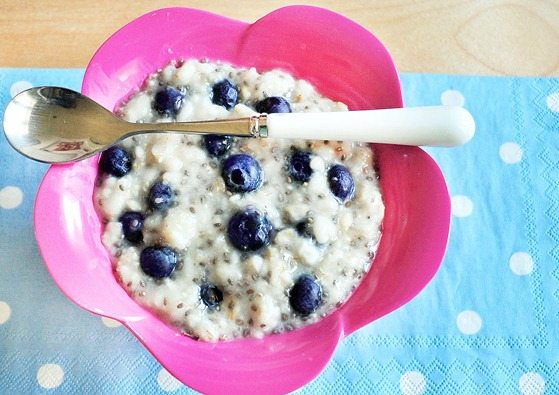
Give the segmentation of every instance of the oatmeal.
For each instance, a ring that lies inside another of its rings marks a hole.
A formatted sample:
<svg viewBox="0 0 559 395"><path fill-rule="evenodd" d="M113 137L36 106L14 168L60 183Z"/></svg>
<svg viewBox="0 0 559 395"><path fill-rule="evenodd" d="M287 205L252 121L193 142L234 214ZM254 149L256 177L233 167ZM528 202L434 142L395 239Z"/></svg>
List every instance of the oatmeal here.
<svg viewBox="0 0 559 395"><path fill-rule="evenodd" d="M317 321L345 302L369 269L380 238L384 208L374 165L373 152L367 144L350 142L239 138L210 135L151 134L133 137L106 151L100 160L100 175L95 192L95 202L106 224L102 240L113 256L116 277L132 297L188 336L208 341L226 340L248 336L256 337L291 330ZM118 110L120 117L133 122L159 122L237 118L261 113L294 112L347 111L345 104L322 97L309 83L278 70L259 73L253 68L244 69L221 63L191 60L181 63L173 63L148 78L145 85Z"/></svg>

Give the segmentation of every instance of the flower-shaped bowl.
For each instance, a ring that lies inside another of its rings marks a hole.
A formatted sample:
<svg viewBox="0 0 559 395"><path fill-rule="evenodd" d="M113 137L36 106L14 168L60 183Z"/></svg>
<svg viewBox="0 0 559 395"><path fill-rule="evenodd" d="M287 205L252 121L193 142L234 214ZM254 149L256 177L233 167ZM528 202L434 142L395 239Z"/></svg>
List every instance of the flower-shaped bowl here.
<svg viewBox="0 0 559 395"><path fill-rule="evenodd" d="M39 188L35 209L35 229L40 250L50 274L63 292L82 309L121 321L142 342L165 368L186 385L205 393L284 393L297 389L317 376L329 361L341 339L409 301L423 289L439 268L447 245L450 220L450 200L444 179L439 168L425 152L417 147L386 145L374 145L386 210L381 241L371 269L355 292L343 306L319 322L304 328L262 339L245 339L227 342L211 343L196 341L181 334L134 301L119 284L114 275L110 257L101 241L102 224L93 204L93 190L97 174L98 157L72 164L51 166ZM292 6L279 9L250 24L194 9L180 8L161 9L142 16L125 26L108 39L94 55L86 71L81 91L111 110L142 85L146 77L172 60L189 58L219 60L238 66L255 66L259 71L280 68L310 82L325 96L345 102L351 110L402 107L402 97L397 71L386 49L374 35L345 17L324 9L307 6Z"/></svg>

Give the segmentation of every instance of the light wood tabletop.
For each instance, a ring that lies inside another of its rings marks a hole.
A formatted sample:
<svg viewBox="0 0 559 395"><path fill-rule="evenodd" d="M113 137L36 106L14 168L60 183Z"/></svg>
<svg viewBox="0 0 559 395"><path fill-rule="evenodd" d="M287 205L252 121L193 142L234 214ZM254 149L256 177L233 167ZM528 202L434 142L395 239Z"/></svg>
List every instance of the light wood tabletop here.
<svg viewBox="0 0 559 395"><path fill-rule="evenodd" d="M559 0L553 0L353 0L323 0L304 3L324 7L340 13L359 23L372 32L388 47L400 71L490 75L559 76ZM32 0L0 0L0 67L85 67L98 46L113 32L136 17L154 9L172 6L182 6L203 9L241 20L252 22L274 9L290 4L302 3L289 1L202 0L153 2L148 0L81 0L44 2Z"/></svg>

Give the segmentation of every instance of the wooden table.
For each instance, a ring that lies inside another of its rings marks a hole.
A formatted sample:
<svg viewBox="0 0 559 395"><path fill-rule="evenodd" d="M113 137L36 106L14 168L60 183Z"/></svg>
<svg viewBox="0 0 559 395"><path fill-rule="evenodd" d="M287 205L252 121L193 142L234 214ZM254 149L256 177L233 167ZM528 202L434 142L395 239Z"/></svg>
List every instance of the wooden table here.
<svg viewBox="0 0 559 395"><path fill-rule="evenodd" d="M305 2L336 11L360 23L379 37L390 50L400 71L496 75L559 76L559 1L555 0L352 0L324 0ZM192 0L155 2L147 0L81 0L44 2L32 0L0 0L0 67L84 67L96 49L109 35L134 18L153 9L171 6L185 6L204 9L234 18L252 22L272 10L288 4L302 3L298 1Z"/></svg>

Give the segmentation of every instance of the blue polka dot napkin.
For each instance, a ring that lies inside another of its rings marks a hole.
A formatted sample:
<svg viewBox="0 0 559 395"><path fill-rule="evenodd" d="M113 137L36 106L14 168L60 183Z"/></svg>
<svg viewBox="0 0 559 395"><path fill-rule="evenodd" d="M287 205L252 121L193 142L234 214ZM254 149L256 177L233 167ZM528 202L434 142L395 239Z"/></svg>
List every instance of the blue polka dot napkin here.
<svg viewBox="0 0 559 395"><path fill-rule="evenodd" d="M559 394L559 78L504 78L411 74L401 75L407 106L445 104L462 105L472 112L477 122L477 134L469 144L455 149L427 149L444 171L452 197L452 228L448 252L437 276L418 297L402 308L343 340L330 364L318 378L299 390L298 394L341 393L380 394L517 394L532 395ZM114 321L101 318L79 309L62 295L49 276L38 253L33 233L32 210L37 187L48 166L27 160L10 149L2 133L0 137L0 393L52 393L125 394L194 393L167 373L127 330ZM0 69L0 107L2 111L13 94L32 85L56 85L79 89L84 70Z"/></svg>

